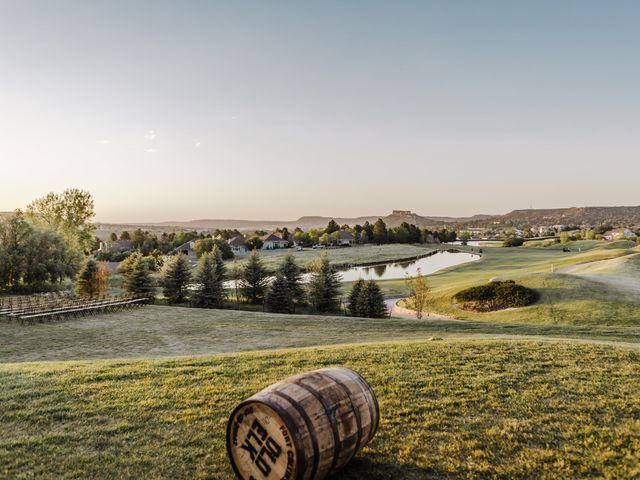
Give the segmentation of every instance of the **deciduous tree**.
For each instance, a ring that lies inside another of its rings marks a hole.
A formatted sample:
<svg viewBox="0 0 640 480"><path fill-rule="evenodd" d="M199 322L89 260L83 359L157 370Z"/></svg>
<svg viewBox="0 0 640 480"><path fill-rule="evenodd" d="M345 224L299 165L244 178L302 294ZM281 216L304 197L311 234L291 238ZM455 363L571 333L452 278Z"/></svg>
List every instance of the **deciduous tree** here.
<svg viewBox="0 0 640 480"><path fill-rule="evenodd" d="M386 225L383 220L379 218L375 223L372 231L373 239L374 243L383 244L387 243L388 239L388 233Z"/></svg>
<svg viewBox="0 0 640 480"><path fill-rule="evenodd" d="M432 302L430 288L428 285L426 276L422 275L421 271L419 268L415 277L406 279L406 283L410 291L407 301L408 306L416 312L416 318L421 319L427 308Z"/></svg>
<svg viewBox="0 0 640 480"><path fill-rule="evenodd" d="M94 297L102 295L108 290L109 280L110 273L108 268L104 262L97 262L92 258L87 258L80 270L77 277L76 288L77 293L82 296Z"/></svg>
<svg viewBox="0 0 640 480"><path fill-rule="evenodd" d="M50 193L41 198L35 200L27 206L28 215L35 221L42 223L52 229L61 233L66 238L75 242L80 248L86 252L90 250L95 227L90 221L95 215L95 209L93 197L89 192L74 188L65 190L62 194Z"/></svg>

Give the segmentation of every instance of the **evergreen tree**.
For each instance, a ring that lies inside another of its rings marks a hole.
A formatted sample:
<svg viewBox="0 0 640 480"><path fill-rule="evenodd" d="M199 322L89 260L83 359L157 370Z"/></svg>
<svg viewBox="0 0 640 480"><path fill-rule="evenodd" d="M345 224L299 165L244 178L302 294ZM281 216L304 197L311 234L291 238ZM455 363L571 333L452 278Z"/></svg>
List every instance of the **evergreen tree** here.
<svg viewBox="0 0 640 480"><path fill-rule="evenodd" d="M310 265L311 274L308 286L308 297L312 306L316 311L323 312L330 312L339 310L338 297L340 282L339 275L330 263L325 253L320 259Z"/></svg>
<svg viewBox="0 0 640 480"><path fill-rule="evenodd" d="M105 293L108 287L108 283L109 271L103 262L98 263L92 258L88 258L82 266L77 277L76 290L79 295L92 297L101 295Z"/></svg>
<svg viewBox="0 0 640 480"><path fill-rule="evenodd" d="M302 276L300 267L296 263L293 254L288 253L285 257L278 269L278 273L282 274L287 281L289 289L294 300L299 303L304 303L304 290L301 283L301 276Z"/></svg>
<svg viewBox="0 0 640 480"><path fill-rule="evenodd" d="M139 252L135 252L130 258L135 255L128 268L123 271L123 286L126 292L132 294L153 297L155 292L155 285L149 269L149 264Z"/></svg>
<svg viewBox="0 0 640 480"><path fill-rule="evenodd" d="M362 288L357 302L358 310L358 316L372 318L383 318L388 315L388 311L381 290L375 281L369 280Z"/></svg>
<svg viewBox="0 0 640 480"><path fill-rule="evenodd" d="M249 302L254 303L259 303L263 300L267 284L267 280L268 274L257 251L254 249L251 253L243 271L242 286L243 293Z"/></svg>
<svg viewBox="0 0 640 480"><path fill-rule="evenodd" d="M184 255L177 255L170 260L165 267L162 274L163 295L172 303L180 303L186 300L188 285L191 279L190 266L186 256Z"/></svg>
<svg viewBox="0 0 640 480"><path fill-rule="evenodd" d="M281 272L277 272L274 280L271 284L267 292L266 299L266 303L270 311L280 313L293 313L294 309L294 302L292 292L289 286L289 281Z"/></svg>
<svg viewBox="0 0 640 480"><path fill-rule="evenodd" d="M348 298L348 309L352 316L359 316L360 308L359 301L360 303L360 295L365 286L365 282L363 279L359 279L353 286Z"/></svg>
<svg viewBox="0 0 640 480"><path fill-rule="evenodd" d="M196 272L195 280L198 285L192 299L193 305L200 308L213 308L221 306L225 299L224 283L226 276L226 268L222 259L221 254L218 249L214 248L214 250L201 256L197 273Z"/></svg>

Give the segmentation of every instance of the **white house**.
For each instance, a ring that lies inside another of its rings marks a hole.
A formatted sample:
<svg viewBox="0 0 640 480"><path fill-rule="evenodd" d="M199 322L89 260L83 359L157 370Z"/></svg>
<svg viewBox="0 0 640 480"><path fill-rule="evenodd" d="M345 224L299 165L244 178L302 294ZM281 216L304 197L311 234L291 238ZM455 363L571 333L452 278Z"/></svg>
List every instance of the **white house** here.
<svg viewBox="0 0 640 480"><path fill-rule="evenodd" d="M263 236L262 239L263 243L262 250L270 250L284 248L288 248L289 242L283 239L274 233Z"/></svg>
<svg viewBox="0 0 640 480"><path fill-rule="evenodd" d="M635 238L638 236L628 228L619 228L603 233L603 237L608 240L612 240L622 238Z"/></svg>

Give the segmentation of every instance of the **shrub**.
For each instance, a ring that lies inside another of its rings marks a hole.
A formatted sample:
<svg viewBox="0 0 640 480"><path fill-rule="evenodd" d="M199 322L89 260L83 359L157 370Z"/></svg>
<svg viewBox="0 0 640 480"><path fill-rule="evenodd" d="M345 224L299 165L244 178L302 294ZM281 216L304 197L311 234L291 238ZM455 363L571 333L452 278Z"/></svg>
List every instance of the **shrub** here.
<svg viewBox="0 0 640 480"><path fill-rule="evenodd" d="M503 247L519 247L523 245L524 244L524 240L523 238L515 237L511 237L506 239L503 243Z"/></svg>
<svg viewBox="0 0 640 480"><path fill-rule="evenodd" d="M507 308L512 308L523 307L531 304L538 300L539 295L536 291L510 281L504 282L494 282L484 285L469 288L458 293L454 296L454 300L458 303L458 307L464 310L469 310L483 312L499 310Z"/></svg>

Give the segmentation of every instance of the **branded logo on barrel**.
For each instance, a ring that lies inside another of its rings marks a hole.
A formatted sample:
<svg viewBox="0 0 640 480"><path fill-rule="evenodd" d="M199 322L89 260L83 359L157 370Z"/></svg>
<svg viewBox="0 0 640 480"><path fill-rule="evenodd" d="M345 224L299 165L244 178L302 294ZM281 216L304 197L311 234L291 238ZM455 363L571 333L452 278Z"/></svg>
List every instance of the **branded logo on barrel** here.
<svg viewBox="0 0 640 480"><path fill-rule="evenodd" d="M270 415L259 408L250 407L238 413L232 428L232 435L237 468L244 475L247 480L262 480L269 479L288 480L292 478L295 460L291 438L288 429L283 425L276 425L277 421Z"/></svg>
<svg viewBox="0 0 640 480"><path fill-rule="evenodd" d="M271 465L275 464L282 451L281 447L267 432L259 421L255 419L244 440L240 447L248 453L252 461L265 478L271 473Z"/></svg>

